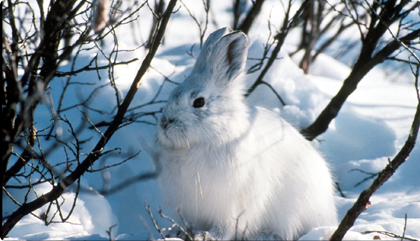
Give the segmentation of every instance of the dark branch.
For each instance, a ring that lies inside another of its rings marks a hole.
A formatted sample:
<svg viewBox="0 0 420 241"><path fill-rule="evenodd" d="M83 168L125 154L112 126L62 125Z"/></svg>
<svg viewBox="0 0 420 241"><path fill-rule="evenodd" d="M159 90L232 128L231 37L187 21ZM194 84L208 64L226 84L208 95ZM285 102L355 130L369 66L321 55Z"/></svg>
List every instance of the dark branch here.
<svg viewBox="0 0 420 241"><path fill-rule="evenodd" d="M373 52L374 52L377 41L365 41L362 51L349 76L345 79L341 88L337 94L333 97L327 106L310 126L300 131L307 139L311 141L319 135L325 132L328 128L329 123L336 117L343 104L347 100L348 96L356 90L358 84L362 79L372 68L386 60L392 53L400 48L401 43L406 45L416 38L420 35L420 28L399 39L395 39L389 43L379 51L371 58Z"/></svg>
<svg viewBox="0 0 420 241"><path fill-rule="evenodd" d="M238 29L246 34L248 34L249 31L256 18L260 12L263 4L264 0L256 0L252 7Z"/></svg>
<svg viewBox="0 0 420 241"><path fill-rule="evenodd" d="M94 148L82 163L80 163L74 171L60 182L49 192L34 200L19 207L2 226L2 239L4 239L9 232L21 218L33 211L54 200L61 196L65 189L79 179L98 158L109 140L118 128L122 121L126 112L140 85L142 77L146 73L163 37L167 24L177 1L175 0L171 0L165 12L162 17L162 21L149 51L137 73L137 74L127 95L120 107L116 116L110 126Z"/></svg>
<svg viewBox="0 0 420 241"><path fill-rule="evenodd" d="M247 97L255 90L258 85L263 84L263 78L269 69L277 58L278 53L279 53L282 46L288 33L296 24L304 10L311 0L305 0L297 11L291 19L289 19L289 15L291 10L292 1L289 1L288 9L287 9L285 18L284 19L282 27L279 33L274 38L278 41L266 65L252 86L250 87L245 95Z"/></svg>
<svg viewBox="0 0 420 241"><path fill-rule="evenodd" d="M370 206L370 197L390 178L400 165L404 163L408 158L411 152L415 145L420 125L420 101L418 85L418 80L420 67L418 65L415 76L416 78L415 84L417 95L418 102L416 110L412 124L409 133L408 137L405 143L398 153L388 165L381 171L380 171L375 179L368 188L365 189L359 196L357 200L347 213L336 230L330 238L330 240L342 240L346 232L353 226L355 221L360 214Z"/></svg>

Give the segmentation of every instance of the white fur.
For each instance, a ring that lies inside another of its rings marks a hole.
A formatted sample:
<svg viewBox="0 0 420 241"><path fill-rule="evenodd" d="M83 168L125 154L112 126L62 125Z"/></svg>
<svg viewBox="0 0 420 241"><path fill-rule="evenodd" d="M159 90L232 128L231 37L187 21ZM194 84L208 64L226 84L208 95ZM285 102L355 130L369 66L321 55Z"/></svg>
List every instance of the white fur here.
<svg viewBox="0 0 420 241"><path fill-rule="evenodd" d="M159 178L166 205L173 208L179 208L186 221L196 229L209 231L218 238L226 239L241 238L255 239L262 233L274 233L283 239L296 239L314 227L336 224L336 210L333 198L334 187L330 172L325 161L310 144L288 123L273 113L263 108L248 106L243 100L243 81L237 77L243 70L247 54L247 37L242 33L223 28L211 34L203 47L192 72L186 80L172 92L160 119L157 129L158 139L156 143L156 160L162 168ZM193 108L194 99L204 97L205 105L200 108Z"/></svg>

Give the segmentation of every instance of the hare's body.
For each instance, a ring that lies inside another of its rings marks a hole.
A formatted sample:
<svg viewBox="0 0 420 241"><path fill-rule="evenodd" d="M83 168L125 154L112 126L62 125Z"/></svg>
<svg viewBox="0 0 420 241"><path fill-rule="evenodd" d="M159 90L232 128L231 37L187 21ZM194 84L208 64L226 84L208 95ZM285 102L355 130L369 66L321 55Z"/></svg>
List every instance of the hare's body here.
<svg viewBox="0 0 420 241"><path fill-rule="evenodd" d="M203 48L211 56L216 51L223 55L223 50L217 50L225 45L225 61L229 68L215 67L209 71L206 67L200 69L200 55L192 74L178 87L172 93L158 125L157 160L162 169L159 179L167 206L179 209L189 225L196 229L210 231L219 238L227 239L236 238L254 238L263 233L273 233L284 239L296 239L314 227L335 224L336 216L333 194L333 184L330 172L325 161L309 143L289 124L275 114L263 108L247 106L243 99L241 80L233 81L242 69L243 62L238 70L234 70L235 57L244 62L243 51L246 58L246 38L243 46L243 34L222 29L211 35ZM217 72L225 75L215 76Z"/></svg>

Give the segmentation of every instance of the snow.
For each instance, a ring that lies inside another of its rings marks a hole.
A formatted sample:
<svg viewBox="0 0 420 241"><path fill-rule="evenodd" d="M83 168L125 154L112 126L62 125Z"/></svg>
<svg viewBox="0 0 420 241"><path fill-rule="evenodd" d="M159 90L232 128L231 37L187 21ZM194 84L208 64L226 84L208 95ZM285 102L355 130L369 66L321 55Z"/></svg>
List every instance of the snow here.
<svg viewBox="0 0 420 241"><path fill-rule="evenodd" d="M336 197L340 219L357 199L358 194L369 185L371 179L356 185L369 175L360 171L375 173L381 170L399 150L406 140L417 103L415 88L412 80L396 81L382 68L375 68L362 80L357 89L349 98L326 133L318 137L314 142L329 162L335 177L346 197ZM78 197L77 204L68 223L52 223L48 226L32 215L25 216L9 233L7 240L75 239L84 240L109 239L108 231L113 225L111 236L118 240L161 238L154 228L149 215L144 206L150 205L154 216L161 227L169 227L171 223L159 217L158 212L162 198L156 179L139 182L110 195L101 195L97 191L102 190L104 183L109 183L112 187L131 177L153 170L152 162L146 152L142 151L137 157L123 164L109 169L105 172L85 173L81 182L84 189ZM251 104L262 106L278 113L297 128L309 125L317 116L335 94L350 71L350 67L322 53L313 64L307 76L297 65L299 54L290 59L287 53L297 47L299 35L292 32L277 59L263 80L270 83L288 105L283 106L269 88L260 85L247 100ZM372 206L361 214L345 239L352 240L372 240L376 234L383 239L392 239L379 233L360 234L369 230L386 231L402 235L407 214L406 236L420 239L420 147L418 143L409 158L385 184L371 198ZM165 39L141 85L130 109L152 100L164 80L162 74L176 82L181 82L189 72L195 59L187 54L194 43L193 54L198 56L199 37L197 26L182 6L173 16L169 24ZM145 123L134 123L117 131L105 149L121 148L123 155L116 152L113 156L97 161L96 168L117 163L140 150L144 150L141 146L140 136L152 143L155 127ZM99 74L103 80L98 81L97 72L85 72L73 77L72 81L87 82L96 85L70 86L63 101L62 109L75 104L88 97L94 88L109 83L107 70L100 70ZM115 68L115 81L118 87L120 96L124 97L146 53L144 48L135 51L119 53L118 60L125 61L136 58L140 60L128 65L121 65ZM265 4L256 24L251 30L249 58L259 58L268 34L267 23L269 12L279 7L277 0ZM94 123L111 120L116 111L115 91L108 84L95 95L89 104L106 113L102 115L90 110L88 118ZM206 35L220 27L231 26L228 1L212 1L211 17L216 23L210 22ZM49 106L45 104L38 107L35 114L36 128L40 130L49 126L51 115ZM312 230L299 240L327 240L336 227L319 227ZM134 48L130 26L122 26L119 32L120 49ZM98 133L86 130L78 134L80 139L92 138L83 148L82 152L89 152L100 137ZM65 78L58 78L51 83L51 91L54 106L57 107ZM62 209L64 216L70 212L76 191L73 185L62 195L66 201ZM2 217L10 215L18 206L3 194L2 207ZM84 50L78 58L76 69L86 65L96 53ZM65 116L76 126L81 122L81 113L78 109L65 112ZM44 184L36 187L37 193L30 193L27 197L30 201L50 190L50 185ZM53 162L59 162L65 159L63 150L54 150L48 158ZM197 17L204 11L200 4L183 1ZM165 82L162 92L157 100L164 100L175 85ZM142 26L149 26L151 17L146 8L141 11ZM11 194L22 203L27 193L11 188ZM66 123L58 122L64 140L70 136ZM163 104L155 104L145 108L131 111L158 111ZM136 35L138 39L146 39L149 29L141 29ZM260 72L244 76L249 86ZM33 212L38 216L47 211L47 205ZM273 25L280 23L278 15L272 14ZM104 57L99 57L98 64L108 64ZM71 62L62 66L63 71L71 68ZM145 121L154 122L153 117L141 117ZM248 60L247 68L255 64L255 60ZM104 50L109 52L112 46L104 44ZM19 184L15 179L9 184ZM44 141L45 147L52 144ZM105 131L107 127L101 127L100 131Z"/></svg>
<svg viewBox="0 0 420 241"><path fill-rule="evenodd" d="M74 211L68 220L68 223L61 223L59 224L53 223L48 226L42 221L32 215L28 215L24 218L13 228L9 234L10 237L18 237L19 239L36 240L50 239L55 240L59 238L72 238L83 237L92 234L101 234L112 226L118 223L117 218L113 212L109 203L104 197L93 190L81 194L78 198ZM61 208L65 218L68 215L72 207L72 201L76 197L73 189L68 192L64 193L60 199L67 200ZM37 192L41 193L45 193L51 190L50 184L42 184L37 187ZM33 213L40 216L49 209L47 204L41 208ZM13 206L3 199L3 210ZM35 199L35 194L31 193L28 199ZM16 197L25 193L12 193ZM50 210L54 213L56 208L53 205ZM49 222L51 217L47 217Z"/></svg>

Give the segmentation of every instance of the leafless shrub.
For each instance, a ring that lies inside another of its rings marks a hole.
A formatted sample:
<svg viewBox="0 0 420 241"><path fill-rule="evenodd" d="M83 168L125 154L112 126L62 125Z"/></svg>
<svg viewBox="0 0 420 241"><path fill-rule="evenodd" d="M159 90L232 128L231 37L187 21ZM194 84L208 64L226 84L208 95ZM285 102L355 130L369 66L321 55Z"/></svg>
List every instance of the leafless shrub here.
<svg viewBox="0 0 420 241"><path fill-rule="evenodd" d="M80 184L80 176L86 172L101 171L113 166L120 165L138 154L132 154L120 162L97 169L93 169L93 162L116 151L122 152L119 148L104 150L105 146L114 133L121 127L125 115L143 76L147 70L163 37L167 24L177 1L172 0L163 14L157 18L159 23L150 46L150 49L134 80L130 89L122 101L114 79L114 66L132 63L135 59L124 62L117 61L117 56L120 51L115 30L122 25L129 24L133 15L139 11L145 4L135 4L122 11L120 2L116 2L108 8L107 1L99 1L95 16L91 14L95 5L86 1L56 1L51 3L48 12L44 12L44 1L37 1L41 16L37 19L31 4L8 1L2 5L3 17L3 50L2 81L5 89L2 93L3 105L1 146L2 166L2 190L19 206L2 224L2 238L5 238L8 233L22 217L47 204L47 211L39 217L47 225L59 218L59 222L68 222L75 207L79 193L84 189ZM108 84L104 84L94 88L87 98L77 92L78 104L64 108L63 101L71 86L97 85L93 83L72 82L71 77L81 72L96 71L98 80L102 79L98 71L107 68L111 86L115 91L115 101L117 105L117 112L107 130L102 133L89 117L89 112L104 114L112 114L104 110L97 109L90 104L91 99ZM6 190L15 188L27 189L27 193L36 192L36 186L43 183L48 183L53 187L51 191L33 200L26 198L21 204ZM40 130L35 129L34 111L41 102L46 103L51 111L51 123L47 128ZM108 64L103 66L98 65L98 55L92 58L89 64L79 69L74 68L80 52L87 49L95 49L108 60ZM66 77L57 109L49 97L51 93L49 87L51 80L58 77ZM65 215L61 208L64 202L62 194L71 184L75 184L75 197L70 211ZM90 127L100 138L93 150L87 153L82 152L84 145L92 141L92 137L85 138L80 132ZM65 161L53 164L48 161L49 153L57 149L62 149L65 154ZM114 40L114 46L109 54L102 50L100 42L108 37ZM77 111L83 120L77 126L66 117L66 112ZM70 72L58 72L58 66L70 57L72 62ZM7 184L13 178L24 178L30 182L19 186ZM11 156L16 156L17 160L11 167L7 166ZM72 33L73 43L69 43L68 36L62 33ZM45 145L43 140L53 140L53 145ZM18 69L24 70L22 75L17 75ZM66 43L62 48L61 41L65 37ZM20 15L21 9L25 9L25 15ZM23 150L21 154L15 153L19 149ZM99 34L94 34L91 30L96 30ZM32 179L35 174L40 177ZM68 135L62 132L68 130ZM33 17L26 18L26 14ZM56 211L52 212L53 205Z"/></svg>
<svg viewBox="0 0 420 241"><path fill-rule="evenodd" d="M200 44L200 48L201 48L204 42L204 38L208 27L209 21L210 1L211 0L202 0L202 2L205 14L205 19L203 24L194 14L193 14L185 3L182 0L180 1L182 5L187 11L196 24L199 30Z"/></svg>
<svg viewBox="0 0 420 241"><path fill-rule="evenodd" d="M414 74L415 76L415 88L418 102L412 124L409 131L409 134L406 141L400 150L384 169L377 173L376 177L368 187L361 192L357 200L354 204L348 211L336 230L331 237L330 240L342 240L345 234L353 225L358 216L365 210L370 207L370 197L391 177L401 164L402 164L406 161L415 145L420 126L420 95L418 83L419 83L420 67L418 64Z"/></svg>
<svg viewBox="0 0 420 241"><path fill-rule="evenodd" d="M256 88L258 86L262 84L266 85L272 89L276 95L279 100L283 105L287 105L278 94L273 90L270 85L266 83L263 79L265 75L276 59L279 52L290 30L297 26L301 15L308 4L309 4L310 0L305 1L300 5L299 9L295 12L293 16L290 16L291 14L292 1L290 0L285 11L285 16L281 27L279 33L278 32L274 38L277 42L276 45L272 51L271 55L267 62L265 66L260 73L257 79L251 87L247 90L246 97L250 95Z"/></svg>
<svg viewBox="0 0 420 241"><path fill-rule="evenodd" d="M413 23L407 19L410 13L419 6L420 2L404 1L399 2L391 1L383 2L357 1L350 2L351 6L347 4L348 14L339 12L352 20L359 30L361 46L360 52L349 76L345 79L341 88L313 123L300 131L310 141L327 130L329 124L336 116L349 95L355 91L359 82L372 68L385 61L397 51L404 49L409 52L416 60L416 65L419 64L418 58L410 49L418 44L416 40L420 34L420 23ZM398 27L397 33L393 34L389 27L396 22ZM370 16L363 21L358 17L365 14ZM391 33L391 39L385 38L387 33Z"/></svg>

